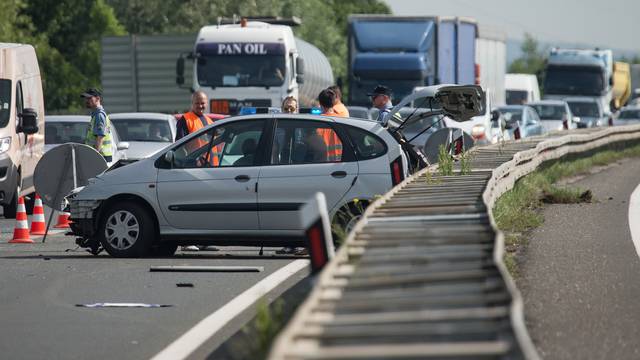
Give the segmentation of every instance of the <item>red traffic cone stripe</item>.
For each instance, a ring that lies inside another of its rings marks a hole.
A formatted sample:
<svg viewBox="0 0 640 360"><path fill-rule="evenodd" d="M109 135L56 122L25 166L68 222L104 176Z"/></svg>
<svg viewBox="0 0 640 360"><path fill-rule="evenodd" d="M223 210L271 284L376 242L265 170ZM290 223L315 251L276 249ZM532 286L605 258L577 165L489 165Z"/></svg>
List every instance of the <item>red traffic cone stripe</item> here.
<svg viewBox="0 0 640 360"><path fill-rule="evenodd" d="M13 239L8 242L10 243L33 243L33 239L32 241L29 234L29 229L27 216L23 197L19 197L17 208L16 219L16 224L14 230Z"/></svg>
<svg viewBox="0 0 640 360"><path fill-rule="evenodd" d="M38 194L36 192L33 214L30 234L37 235L44 235L46 230L45 216L42 201Z"/></svg>
<svg viewBox="0 0 640 360"><path fill-rule="evenodd" d="M54 227L54 228L59 229L70 228L69 223L69 219L70 213L66 212L59 212L57 223Z"/></svg>

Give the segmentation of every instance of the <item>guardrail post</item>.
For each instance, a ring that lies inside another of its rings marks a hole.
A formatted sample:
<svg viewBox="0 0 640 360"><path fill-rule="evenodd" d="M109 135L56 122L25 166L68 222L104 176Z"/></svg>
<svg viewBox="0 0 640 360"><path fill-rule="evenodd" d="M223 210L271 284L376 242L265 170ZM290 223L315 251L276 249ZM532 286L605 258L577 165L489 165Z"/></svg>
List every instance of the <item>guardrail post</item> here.
<svg viewBox="0 0 640 360"><path fill-rule="evenodd" d="M331 230L331 224L326 203L326 199L323 193L317 193L300 209L300 218L304 234L306 244L311 260L311 264L312 274L318 273L334 256L335 252Z"/></svg>

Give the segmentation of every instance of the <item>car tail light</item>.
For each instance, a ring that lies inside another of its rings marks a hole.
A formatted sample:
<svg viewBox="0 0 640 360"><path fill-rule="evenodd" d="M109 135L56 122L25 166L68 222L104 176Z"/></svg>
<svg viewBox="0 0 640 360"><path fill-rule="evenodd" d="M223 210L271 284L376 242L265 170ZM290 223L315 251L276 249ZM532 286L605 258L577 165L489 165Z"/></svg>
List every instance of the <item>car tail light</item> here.
<svg viewBox="0 0 640 360"><path fill-rule="evenodd" d="M563 123L563 129L568 130L568 122L567 120L563 120L562 125Z"/></svg>
<svg viewBox="0 0 640 360"><path fill-rule="evenodd" d="M477 141L478 140L484 139L486 137L485 130L485 126L481 124L477 124L479 125L475 125L472 129L471 135L473 139Z"/></svg>
<svg viewBox="0 0 640 360"><path fill-rule="evenodd" d="M514 134L514 138L517 140L521 139L520 128L516 128L518 129L515 129Z"/></svg>
<svg viewBox="0 0 640 360"><path fill-rule="evenodd" d="M476 63L474 68L475 72L475 85L480 85L480 79L481 81L480 73L481 69L479 64Z"/></svg>
<svg viewBox="0 0 640 360"><path fill-rule="evenodd" d="M390 165L391 174L392 180L392 185L395 186L400 183L404 180L404 173L402 170L402 159L399 155Z"/></svg>
<svg viewBox="0 0 640 360"><path fill-rule="evenodd" d="M454 155L457 155L462 153L463 149L463 139L464 138L460 137L454 141Z"/></svg>
<svg viewBox="0 0 640 360"><path fill-rule="evenodd" d="M613 119L614 118L610 117L608 119L608 124L609 126L613 126Z"/></svg>

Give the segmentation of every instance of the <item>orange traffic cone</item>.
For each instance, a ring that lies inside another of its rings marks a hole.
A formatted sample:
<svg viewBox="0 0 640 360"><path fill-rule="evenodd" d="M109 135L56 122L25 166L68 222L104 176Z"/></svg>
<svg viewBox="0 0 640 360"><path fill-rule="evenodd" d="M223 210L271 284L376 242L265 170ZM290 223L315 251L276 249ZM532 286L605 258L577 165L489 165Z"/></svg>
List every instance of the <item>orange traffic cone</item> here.
<svg viewBox="0 0 640 360"><path fill-rule="evenodd" d="M46 230L45 216L42 201L38 194L36 192L31 227L30 234L37 235L44 235Z"/></svg>
<svg viewBox="0 0 640 360"><path fill-rule="evenodd" d="M62 211L60 212L59 213L57 223L54 227L54 228L59 229L70 228L69 223L69 221L70 213Z"/></svg>
<svg viewBox="0 0 640 360"><path fill-rule="evenodd" d="M23 197L19 197L16 216L16 224L14 230L13 239L8 242L11 243L33 243L33 239L32 241L29 234L29 229L27 216Z"/></svg>

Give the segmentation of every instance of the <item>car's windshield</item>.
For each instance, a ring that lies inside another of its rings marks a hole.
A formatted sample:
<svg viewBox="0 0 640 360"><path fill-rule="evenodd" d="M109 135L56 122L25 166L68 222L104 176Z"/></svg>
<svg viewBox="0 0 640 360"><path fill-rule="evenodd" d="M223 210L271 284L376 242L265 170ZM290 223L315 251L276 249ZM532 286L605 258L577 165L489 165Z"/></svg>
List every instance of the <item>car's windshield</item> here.
<svg viewBox="0 0 640 360"><path fill-rule="evenodd" d="M626 111L622 111L619 116L619 119L640 119L640 110L624 110Z"/></svg>
<svg viewBox="0 0 640 360"><path fill-rule="evenodd" d="M549 67L546 72L544 87L545 93L550 94L575 95L601 95L605 86L603 73L599 68L591 67Z"/></svg>
<svg viewBox="0 0 640 360"><path fill-rule="evenodd" d="M541 120L563 120L566 113L566 107L563 105L549 105L537 104L532 106L538 114Z"/></svg>
<svg viewBox="0 0 640 360"><path fill-rule="evenodd" d="M80 143L84 142L89 124L88 122L45 122L45 144L61 144L69 142Z"/></svg>
<svg viewBox="0 0 640 360"><path fill-rule="evenodd" d="M509 105L520 105L526 103L527 97L527 91L521 90L506 90L506 103Z"/></svg>
<svg viewBox="0 0 640 360"><path fill-rule="evenodd" d="M4 79L0 79L0 127L4 127L8 124L10 115L11 105L11 81Z"/></svg>
<svg viewBox="0 0 640 360"><path fill-rule="evenodd" d="M157 142L172 142L173 138L170 127L169 122L165 120L139 119L135 118L121 118L111 120L115 127L121 141Z"/></svg>
<svg viewBox="0 0 640 360"><path fill-rule="evenodd" d="M582 117L591 117L596 118L600 117L600 112L597 103L593 102L568 102L570 108L572 112L575 116Z"/></svg>
<svg viewBox="0 0 640 360"><path fill-rule="evenodd" d="M521 121L522 119L523 114L523 110L519 108L498 108L499 111L507 122L517 121Z"/></svg>
<svg viewBox="0 0 640 360"><path fill-rule="evenodd" d="M286 71L286 57L283 44L277 43L205 43L197 45L197 78L200 86L217 87L239 87L258 86L263 87L279 86L284 83Z"/></svg>

